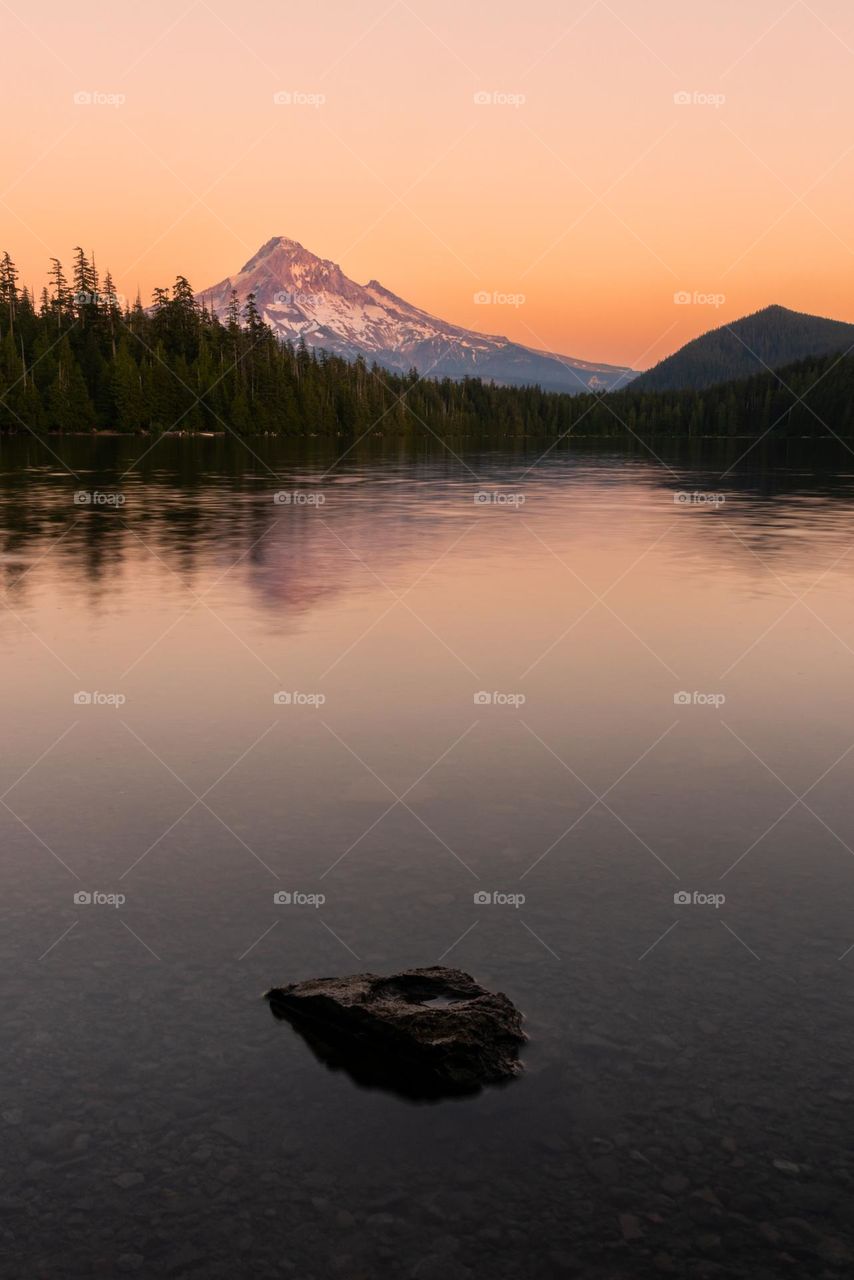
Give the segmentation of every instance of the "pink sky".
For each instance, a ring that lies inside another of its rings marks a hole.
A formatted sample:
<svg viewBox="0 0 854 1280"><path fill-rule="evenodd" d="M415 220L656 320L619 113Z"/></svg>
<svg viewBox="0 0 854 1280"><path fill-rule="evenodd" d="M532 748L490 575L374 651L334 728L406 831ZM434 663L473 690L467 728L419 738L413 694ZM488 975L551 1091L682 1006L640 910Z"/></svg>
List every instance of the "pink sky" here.
<svg viewBox="0 0 854 1280"><path fill-rule="evenodd" d="M0 248L9 247L26 282L41 288L50 254L70 265L72 247L81 240L129 296L185 273L198 289L232 273L272 234L293 237L362 282L374 277L410 301L452 321L579 357L645 367L699 332L772 302L854 321L854 10L847 0L705 0L596 0L589 2L482 0L325 0L311 7L217 0L152 0L147 5L5 1L0 13L6 57L0 93L6 126ZM525 296L522 305L475 306L479 290ZM276 105L274 94L307 95L307 99ZM80 93L124 100L74 103Z"/></svg>

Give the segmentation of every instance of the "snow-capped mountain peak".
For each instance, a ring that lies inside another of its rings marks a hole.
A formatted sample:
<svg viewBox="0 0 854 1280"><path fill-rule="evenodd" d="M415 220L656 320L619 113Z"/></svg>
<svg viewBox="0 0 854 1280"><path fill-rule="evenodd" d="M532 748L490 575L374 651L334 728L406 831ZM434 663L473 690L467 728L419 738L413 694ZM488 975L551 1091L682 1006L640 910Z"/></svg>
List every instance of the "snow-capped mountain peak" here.
<svg viewBox="0 0 854 1280"><path fill-rule="evenodd" d="M241 303L253 292L260 315L281 338L325 349L351 360L360 355L389 369L406 371L413 368L436 377L476 376L504 384L537 384L552 390L577 391L625 384L633 374L631 370L586 362L527 348L499 335L482 334L445 322L406 302L374 279L361 286L345 275L338 264L316 256L295 240L280 235L265 242L234 277L229 277L196 296L223 319L235 290Z"/></svg>

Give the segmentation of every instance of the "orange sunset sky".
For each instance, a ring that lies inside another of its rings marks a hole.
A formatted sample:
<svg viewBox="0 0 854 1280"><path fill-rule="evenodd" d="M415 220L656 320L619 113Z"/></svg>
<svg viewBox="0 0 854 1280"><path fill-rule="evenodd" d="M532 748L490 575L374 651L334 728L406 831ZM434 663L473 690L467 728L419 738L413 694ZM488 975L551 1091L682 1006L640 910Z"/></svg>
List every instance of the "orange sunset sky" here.
<svg viewBox="0 0 854 1280"><path fill-rule="evenodd" d="M198 290L236 271L272 235L293 237L362 283L374 277L407 300L457 323L578 357L646 367L701 331L772 302L854 321L854 9L849 0L569 0L323 0L299 7L263 0L151 0L140 6L125 0L2 0L4 149L0 245L16 257L23 282L42 288L50 254L70 266L72 246L82 243L129 297L185 273ZM474 305L479 290L525 296L522 305ZM719 298L676 306L674 294Z"/></svg>

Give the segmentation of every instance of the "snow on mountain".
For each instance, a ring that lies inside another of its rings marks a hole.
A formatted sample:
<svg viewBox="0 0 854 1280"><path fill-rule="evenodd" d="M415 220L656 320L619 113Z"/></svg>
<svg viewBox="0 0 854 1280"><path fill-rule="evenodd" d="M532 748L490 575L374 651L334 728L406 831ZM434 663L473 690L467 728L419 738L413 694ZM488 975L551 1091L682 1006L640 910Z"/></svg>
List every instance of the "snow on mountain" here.
<svg viewBox="0 0 854 1280"><path fill-rule="evenodd" d="M596 364L529 348L498 335L485 335L445 322L399 298L374 280L363 286L349 279L335 263L315 256L296 241L277 236L265 243L234 277L230 277L196 295L198 299L224 319L234 289L242 306L250 292L255 294L257 310L280 337L353 359L360 355L391 370L406 371L414 367L423 374L458 378L469 375L504 384L534 384L550 390L571 392L625 385L635 375L632 370L610 365Z"/></svg>

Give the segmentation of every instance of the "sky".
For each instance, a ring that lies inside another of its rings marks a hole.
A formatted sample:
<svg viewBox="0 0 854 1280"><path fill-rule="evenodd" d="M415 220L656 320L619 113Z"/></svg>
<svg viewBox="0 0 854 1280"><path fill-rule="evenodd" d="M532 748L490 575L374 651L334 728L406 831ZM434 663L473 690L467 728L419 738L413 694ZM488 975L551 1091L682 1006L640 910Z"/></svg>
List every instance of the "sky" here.
<svg viewBox="0 0 854 1280"><path fill-rule="evenodd" d="M97 0L2 0L4 159L0 190L0 244L17 260L23 281L41 289L51 255L70 265L73 246L81 242L130 298L184 273L198 290L236 272L274 234L294 238L362 283L372 279L443 319L560 353L644 369L701 332L772 303L854 321L854 7L846 0L527 0L321 0L307 7L263 0L151 0L143 6Z"/></svg>

